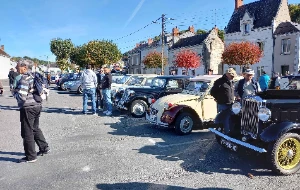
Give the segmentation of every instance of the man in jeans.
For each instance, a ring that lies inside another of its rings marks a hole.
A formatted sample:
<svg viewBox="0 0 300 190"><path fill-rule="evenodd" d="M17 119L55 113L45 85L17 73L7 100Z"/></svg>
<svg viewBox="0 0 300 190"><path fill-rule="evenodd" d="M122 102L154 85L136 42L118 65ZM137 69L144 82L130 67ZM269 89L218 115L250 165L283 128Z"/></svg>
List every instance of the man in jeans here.
<svg viewBox="0 0 300 190"><path fill-rule="evenodd" d="M42 108L42 100L40 96L36 94L33 85L33 78L31 74L27 72L28 67L27 63L21 60L17 63L17 70L21 77L18 78L16 82L16 86L13 92L14 96L17 100L20 111L21 133L23 140L23 144L25 153L25 157L18 161L22 162L33 163L37 160L37 156L49 153L50 149L39 126L39 119ZM35 142L39 148L39 152L36 154L35 147Z"/></svg>
<svg viewBox="0 0 300 190"><path fill-rule="evenodd" d="M96 107L100 110L104 109L103 108L103 100L102 85L102 80L105 75L104 73L104 69L102 68L100 68L98 74L96 75L97 77L97 87L96 91L97 97ZM99 107L100 105L100 109Z"/></svg>
<svg viewBox="0 0 300 190"><path fill-rule="evenodd" d="M96 101L95 99L97 83L97 77L95 73L91 70L91 65L87 65L85 72L84 70L81 77L81 82L83 90L83 114L87 114L87 103L90 96L92 103L93 114L96 115Z"/></svg>
<svg viewBox="0 0 300 190"><path fill-rule="evenodd" d="M104 101L106 105L106 109L108 109L102 113L106 114L107 116L111 116L112 114L112 109L111 92L112 76L112 74L111 76L110 69L106 67L105 66L104 71L105 76L103 77L102 84L102 89Z"/></svg>

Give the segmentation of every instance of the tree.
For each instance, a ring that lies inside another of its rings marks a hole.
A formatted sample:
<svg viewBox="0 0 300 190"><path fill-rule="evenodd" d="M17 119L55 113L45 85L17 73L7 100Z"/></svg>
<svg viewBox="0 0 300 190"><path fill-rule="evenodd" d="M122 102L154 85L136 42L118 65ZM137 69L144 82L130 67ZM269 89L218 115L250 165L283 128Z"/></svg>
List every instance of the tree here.
<svg viewBox="0 0 300 190"><path fill-rule="evenodd" d="M233 65L237 65L247 67L254 64L259 62L263 54L259 46L253 43L249 42L243 42L239 43L232 43L227 46L224 51L222 55L222 63L224 64Z"/></svg>
<svg viewBox="0 0 300 190"><path fill-rule="evenodd" d="M191 50L180 50L176 55L176 57L174 61L175 65L175 66L185 68L187 71L192 68L198 68L200 66L201 62L201 57L195 52ZM189 73L187 72L186 72L187 74Z"/></svg>
<svg viewBox="0 0 300 190"><path fill-rule="evenodd" d="M52 53L56 56L56 61L58 65L62 71L66 70L69 66L70 63L69 62L70 55L72 52L74 48L74 44L72 43L71 39L67 39L63 40L60 38L55 39L51 40L50 45L50 49Z"/></svg>
<svg viewBox="0 0 300 190"><path fill-rule="evenodd" d="M87 43L84 49L84 54L83 56L87 62L95 67L101 67L101 66L114 63L118 61L122 58L122 55L116 44L111 41L107 40L100 40L102 41L96 40L94 40Z"/></svg>
<svg viewBox="0 0 300 190"><path fill-rule="evenodd" d="M87 65L88 64L88 60L86 47L87 45L85 44L81 46L77 46L75 47L70 55L70 59L71 63L75 64L81 67L81 68Z"/></svg>
<svg viewBox="0 0 300 190"><path fill-rule="evenodd" d="M295 22L300 23L300 4L290 4L289 7L290 14L292 22Z"/></svg>
<svg viewBox="0 0 300 190"><path fill-rule="evenodd" d="M162 56L161 52L153 51L154 52L149 52L146 56L142 62L143 62L146 68L161 68L162 66ZM167 58L164 58L164 64L165 66L167 62Z"/></svg>
<svg viewBox="0 0 300 190"><path fill-rule="evenodd" d="M206 34L207 32L207 31L200 29L199 29L195 32L198 34Z"/></svg>

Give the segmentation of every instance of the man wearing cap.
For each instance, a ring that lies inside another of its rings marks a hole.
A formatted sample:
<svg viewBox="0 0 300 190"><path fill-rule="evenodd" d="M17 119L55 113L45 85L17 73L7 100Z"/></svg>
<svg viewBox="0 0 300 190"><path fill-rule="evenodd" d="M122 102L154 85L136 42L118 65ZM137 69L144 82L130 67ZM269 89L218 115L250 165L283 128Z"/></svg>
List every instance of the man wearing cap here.
<svg viewBox="0 0 300 190"><path fill-rule="evenodd" d="M21 134L23 140L23 144L25 153L25 157L20 160L20 162L24 162L31 163L35 162L37 160L37 156L47 154L50 150L43 134L43 133L39 127L39 119L42 108L42 100L37 97L33 84L33 77L28 71L28 66L26 61L20 60L17 64L16 68L18 72L20 77L15 80L16 85L14 91L13 89L13 94L17 101L20 109ZM36 154L35 147L35 142L38 146L40 151Z"/></svg>
<svg viewBox="0 0 300 190"><path fill-rule="evenodd" d="M236 72L233 68L229 68L224 75L220 78L216 80L211 90L211 94L216 100L217 104L217 108L218 112L220 112L226 109L227 109L233 104L234 100L234 89L233 78L237 76Z"/></svg>
<svg viewBox="0 0 300 190"><path fill-rule="evenodd" d="M235 95L237 100L240 100L245 98L246 96L251 95L255 95L256 93L261 91L260 84L253 80L253 78L255 74L253 70L251 69L246 69L246 71L242 74L244 75L244 79L242 79L236 83L235 88Z"/></svg>

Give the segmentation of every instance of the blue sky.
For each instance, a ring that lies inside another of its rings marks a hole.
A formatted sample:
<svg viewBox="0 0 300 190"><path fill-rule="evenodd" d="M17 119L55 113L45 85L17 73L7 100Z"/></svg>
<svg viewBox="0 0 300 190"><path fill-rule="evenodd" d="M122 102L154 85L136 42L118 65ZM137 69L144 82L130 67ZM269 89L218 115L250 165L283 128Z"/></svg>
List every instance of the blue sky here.
<svg viewBox="0 0 300 190"><path fill-rule="evenodd" d="M160 34L161 30L161 23L152 24L136 33L127 37L117 40L115 40L138 30L160 17L164 13L169 18L173 18L176 20L167 22L167 32L171 32L173 27L178 26L180 30L187 29L189 25L194 25L197 30L199 28L208 30L212 28L216 23L219 28L224 28L229 20L234 8L234 0L187 0L183 1L175 0L72 0L32 0L28 1L20 0L1 0L0 13L1 20L0 27L0 44L5 44L5 51L12 56L28 56L46 60L49 55L49 60L54 61L56 57L51 53L49 45L50 40L57 37L64 38L71 38L75 45L80 45L94 39L110 39L117 43L122 52L133 48L135 44L141 41ZM289 0L289 3L299 3L299 0ZM244 3L249 3L255 0L244 0Z"/></svg>

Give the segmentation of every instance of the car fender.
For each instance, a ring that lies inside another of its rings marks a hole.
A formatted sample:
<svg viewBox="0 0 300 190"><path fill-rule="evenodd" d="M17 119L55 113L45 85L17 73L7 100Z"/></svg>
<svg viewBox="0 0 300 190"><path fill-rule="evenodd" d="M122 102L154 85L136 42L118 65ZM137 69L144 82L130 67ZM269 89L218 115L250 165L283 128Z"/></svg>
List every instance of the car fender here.
<svg viewBox="0 0 300 190"><path fill-rule="evenodd" d="M264 142L266 142L268 143L276 140L285 133L292 131L294 131L300 134L300 124L298 123L290 122L286 121L288 122L283 122L272 124L265 129L260 135L260 139Z"/></svg>
<svg viewBox="0 0 300 190"><path fill-rule="evenodd" d="M170 124L174 122L177 116L183 109L186 109L195 110L189 106L185 105L176 105L174 106L169 109L164 111L161 117L161 121L166 123ZM192 113L198 115L194 110L194 113Z"/></svg>

